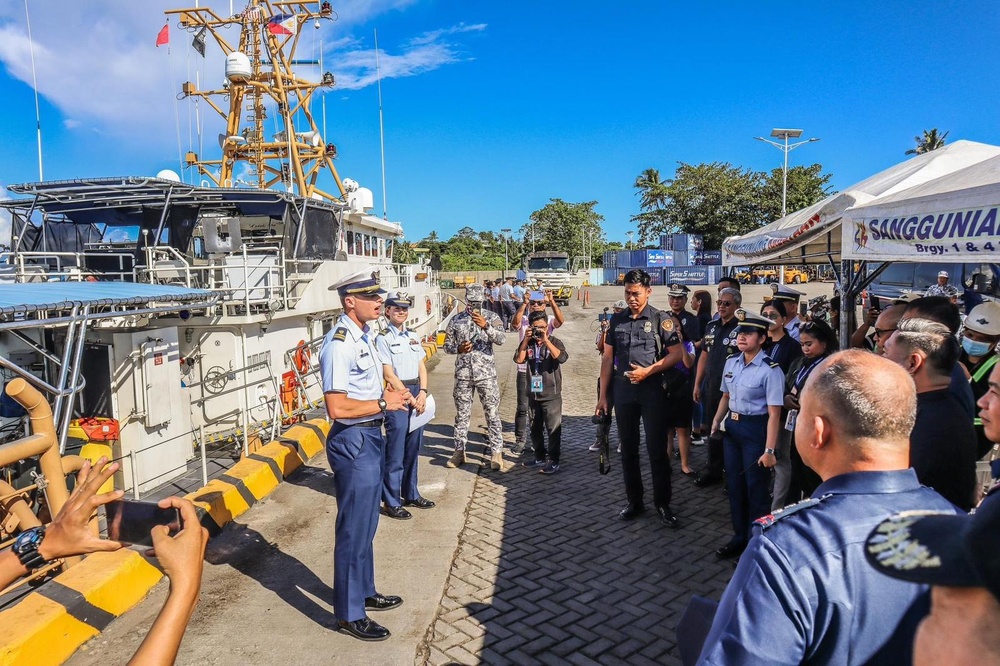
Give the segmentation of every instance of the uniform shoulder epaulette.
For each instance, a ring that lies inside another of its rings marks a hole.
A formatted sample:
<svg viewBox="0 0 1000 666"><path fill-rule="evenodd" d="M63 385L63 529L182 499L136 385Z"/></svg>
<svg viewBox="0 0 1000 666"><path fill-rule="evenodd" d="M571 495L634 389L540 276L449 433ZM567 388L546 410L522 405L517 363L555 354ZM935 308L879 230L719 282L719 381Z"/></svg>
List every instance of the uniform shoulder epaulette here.
<svg viewBox="0 0 1000 666"><path fill-rule="evenodd" d="M779 521L800 511L819 505L828 495L823 495L825 496L809 498L787 506L774 512L755 519L754 524L759 526L763 529L767 529Z"/></svg>
<svg viewBox="0 0 1000 666"><path fill-rule="evenodd" d="M771 368L779 367L780 365L779 363L772 360L768 363Z"/></svg>
<svg viewBox="0 0 1000 666"><path fill-rule="evenodd" d="M338 341L345 341L349 330L345 327L340 327L335 330L332 339Z"/></svg>

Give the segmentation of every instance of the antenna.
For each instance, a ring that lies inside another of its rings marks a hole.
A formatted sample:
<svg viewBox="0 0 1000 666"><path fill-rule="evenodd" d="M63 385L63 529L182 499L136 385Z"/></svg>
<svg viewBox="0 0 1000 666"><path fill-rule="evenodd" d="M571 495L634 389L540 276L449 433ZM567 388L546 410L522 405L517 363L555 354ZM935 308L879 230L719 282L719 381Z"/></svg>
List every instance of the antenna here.
<svg viewBox="0 0 1000 666"><path fill-rule="evenodd" d="M36 75L32 36L31 34L30 19L27 0L24 1L26 22L29 42L29 49L34 97L36 109L36 123L39 177L40 182L44 180L43 173L42 138L41 130L40 109L39 96Z"/></svg>
<svg viewBox="0 0 1000 666"><path fill-rule="evenodd" d="M379 59L379 51L377 37L377 29L374 30L377 81L378 93L379 118L382 179L383 209L383 219L387 221L387 207L386 202L387 198L386 189L385 164L384 133L382 99L380 70Z"/></svg>

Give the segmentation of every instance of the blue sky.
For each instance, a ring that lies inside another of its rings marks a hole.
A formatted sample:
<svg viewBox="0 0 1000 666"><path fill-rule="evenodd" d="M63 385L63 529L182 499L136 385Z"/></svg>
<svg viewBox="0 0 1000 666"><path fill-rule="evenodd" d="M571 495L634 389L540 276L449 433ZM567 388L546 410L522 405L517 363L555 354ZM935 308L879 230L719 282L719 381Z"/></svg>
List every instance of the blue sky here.
<svg viewBox="0 0 1000 666"><path fill-rule="evenodd" d="M645 167L656 167L668 178L678 162L726 161L763 171L781 165L781 151L751 139L776 127L796 127L822 140L791 152L791 164L820 162L839 190L901 160L923 128L950 130L949 138L1000 144L998 114L1000 56L991 41L999 26L1000 4L992 1L778 2L470 2L455 0L356 0L334 4L339 20L304 38L317 50L322 39L326 63L340 83L326 98L328 138L339 146L338 171L375 190L376 210L381 213L377 96L373 81L373 30L377 28L382 57L389 217L402 222L408 238L417 241L433 229L446 238L465 225L480 229L518 228L552 196L571 201L598 200L608 238L624 240L630 214L638 212L633 180ZM220 69L221 52L211 47L204 62L188 47L189 36L174 28L170 57L153 46L165 7L183 5L160 0L29 0L40 91L46 179L153 173L177 166L179 149L188 150L190 109L174 99L181 82L200 68L208 79ZM0 4L0 79L5 101L0 108L1 184L38 180L34 109L22 2ZM214 147L219 125L213 118L206 129L205 152ZM203 2L226 12L229 2Z"/></svg>

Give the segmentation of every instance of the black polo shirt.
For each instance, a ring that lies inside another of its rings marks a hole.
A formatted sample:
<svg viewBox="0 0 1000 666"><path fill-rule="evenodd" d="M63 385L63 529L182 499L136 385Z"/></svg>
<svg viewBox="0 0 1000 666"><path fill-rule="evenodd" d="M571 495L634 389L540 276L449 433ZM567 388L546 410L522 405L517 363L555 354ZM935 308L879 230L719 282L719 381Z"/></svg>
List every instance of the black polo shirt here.
<svg viewBox="0 0 1000 666"><path fill-rule="evenodd" d="M673 330L673 320L660 313L657 309L647 304L637 317L633 319L629 310L614 314L611 319L604 343L612 348L614 359L614 378L620 378L630 369L632 363L645 367L650 366L658 360L656 344L656 336L660 336L662 355L666 354L668 348L679 343L678 337Z"/></svg>
<svg viewBox="0 0 1000 666"><path fill-rule="evenodd" d="M739 321L733 316L725 325L720 319L713 319L707 324L703 341L703 351L708 353L706 369L706 376L716 386L720 385L726 359L731 354L739 351L736 345L736 329Z"/></svg>

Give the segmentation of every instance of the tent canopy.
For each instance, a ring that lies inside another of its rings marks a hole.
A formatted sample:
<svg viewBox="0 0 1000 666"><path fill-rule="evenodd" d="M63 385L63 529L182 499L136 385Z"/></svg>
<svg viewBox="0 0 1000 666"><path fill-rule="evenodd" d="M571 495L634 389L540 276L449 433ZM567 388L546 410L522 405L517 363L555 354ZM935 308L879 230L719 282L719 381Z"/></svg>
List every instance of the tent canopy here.
<svg viewBox="0 0 1000 666"><path fill-rule="evenodd" d="M723 244L723 265L824 263L840 259L842 247L854 246L853 228L849 234L841 229L844 219L854 219L854 214L861 207L900 197L908 199L911 190L1000 156L1000 147L962 140L897 164L813 205L790 214L751 233L726 239ZM954 261L968 261L955 257ZM864 258L876 259L870 254ZM878 260L888 259L879 255Z"/></svg>
<svg viewBox="0 0 1000 666"><path fill-rule="evenodd" d="M895 261L929 261L952 263L979 262L1000 263L1000 223L997 218L1000 211L1000 157L994 157L898 193L881 197L862 206L856 206L845 213L841 231L844 258L854 260Z"/></svg>

